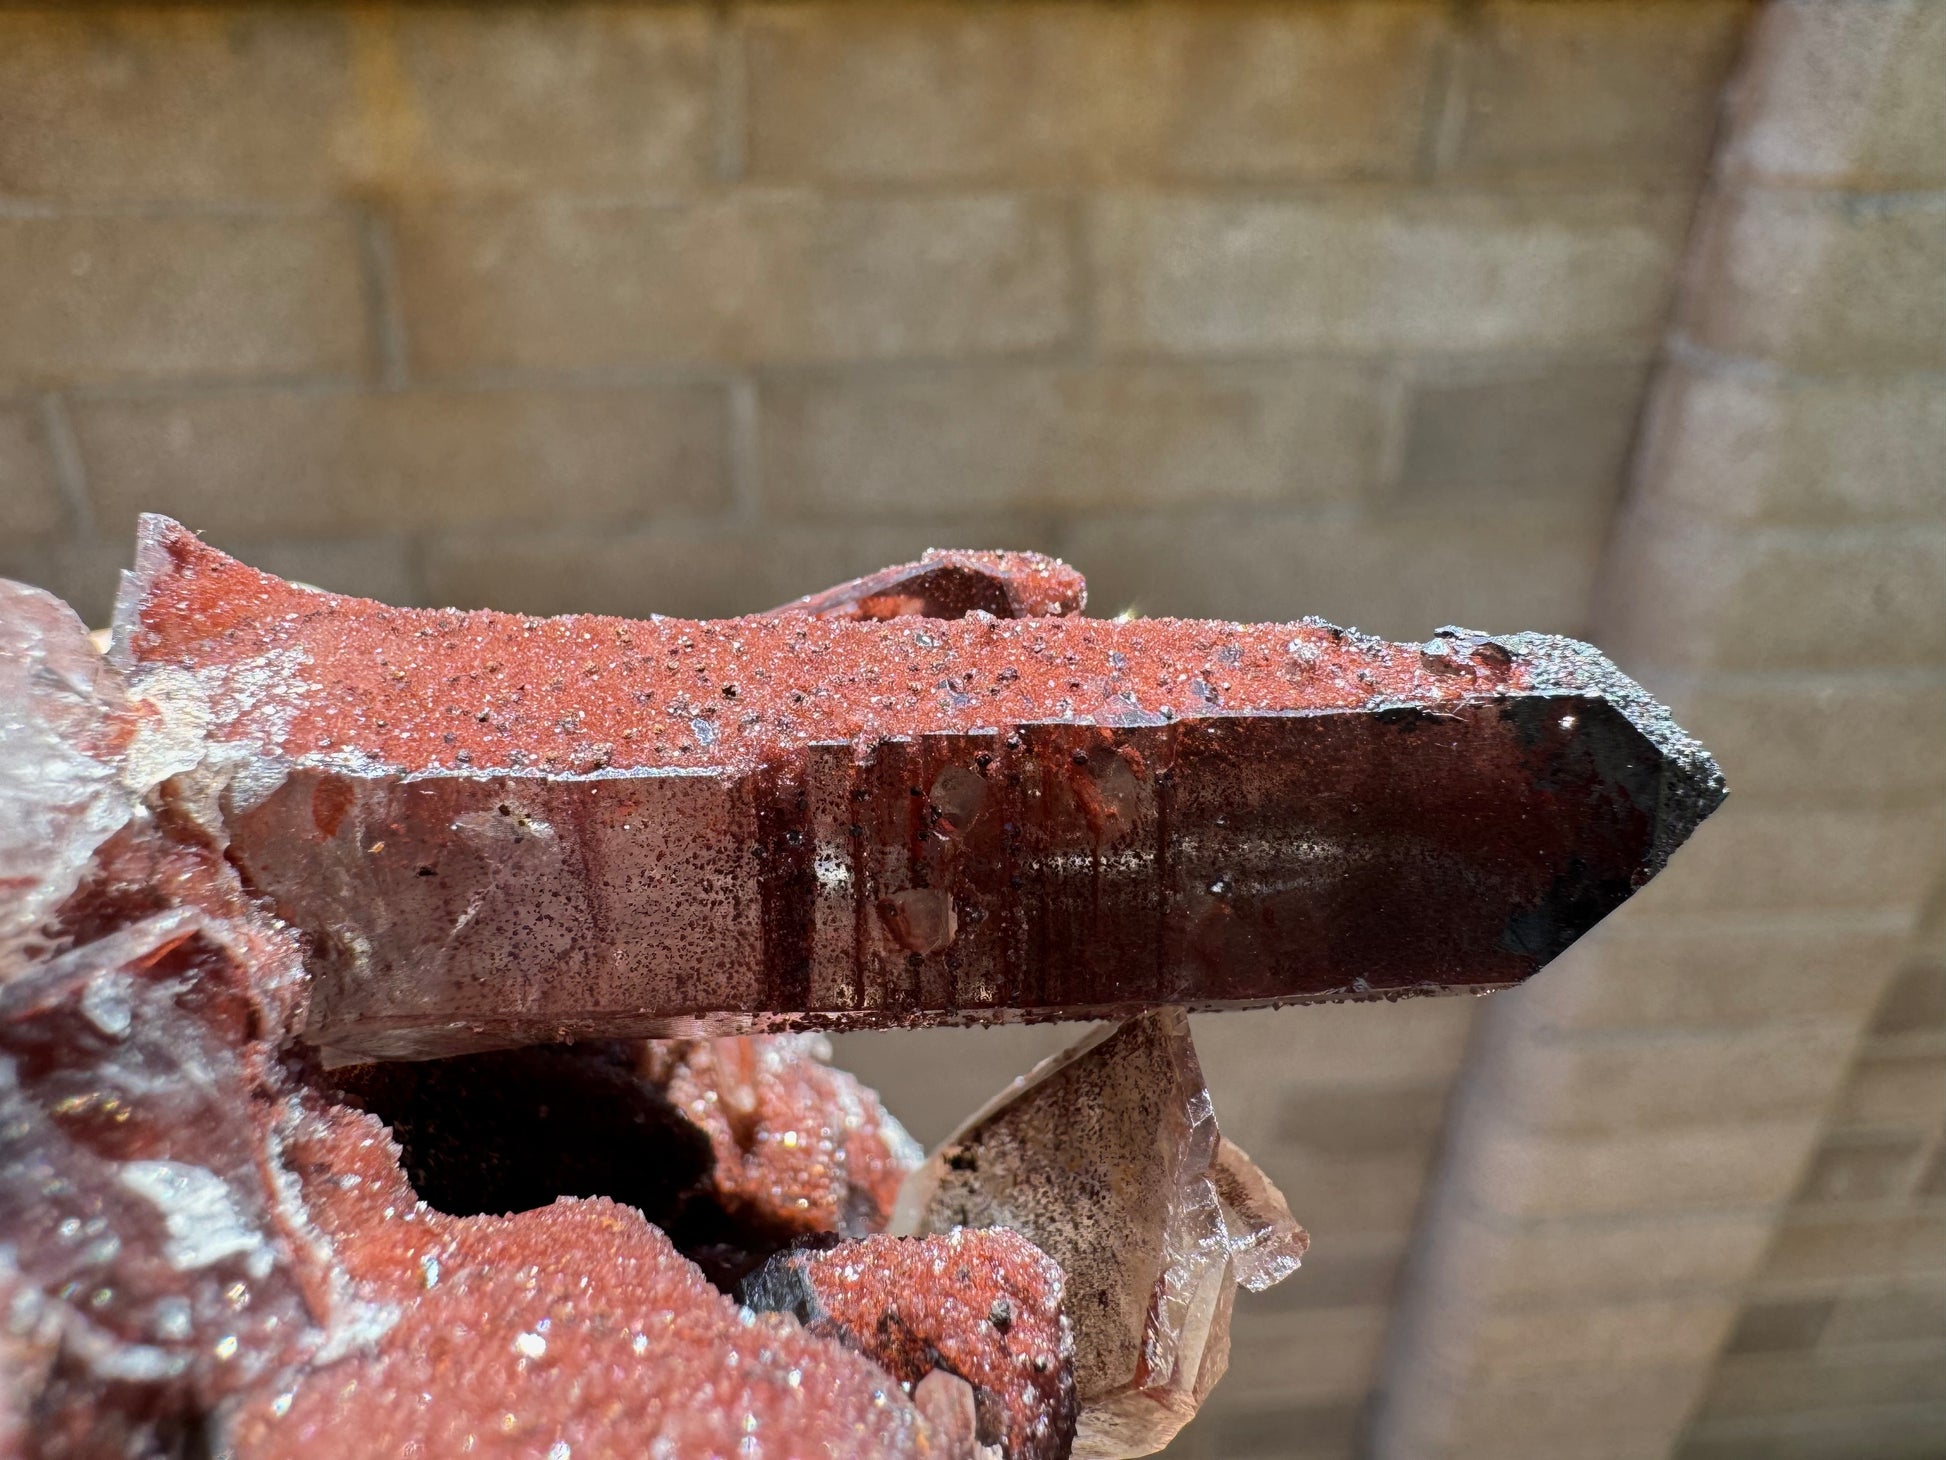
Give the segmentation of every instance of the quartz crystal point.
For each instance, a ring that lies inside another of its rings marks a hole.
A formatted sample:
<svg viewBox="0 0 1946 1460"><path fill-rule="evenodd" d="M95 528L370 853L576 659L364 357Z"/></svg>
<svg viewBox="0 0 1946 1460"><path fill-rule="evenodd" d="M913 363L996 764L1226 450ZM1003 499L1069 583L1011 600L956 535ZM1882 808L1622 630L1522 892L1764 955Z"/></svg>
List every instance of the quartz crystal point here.
<svg viewBox="0 0 1946 1460"><path fill-rule="evenodd" d="M127 785L121 772L141 719L112 689L107 710L101 692L104 680L112 679L71 608L41 590L0 579L0 979L45 948L39 936L42 922L73 892L97 847L131 818L141 788Z"/></svg>
<svg viewBox="0 0 1946 1460"><path fill-rule="evenodd" d="M178 719L206 728L222 839L247 882L310 941L307 1037L344 1057L411 1058L557 1039L1126 1015L1162 1004L1211 1008L1506 987L1541 967L1654 873L1723 794L1713 762L1594 650L1567 640L1447 631L1425 644L1389 645L1314 621L1277 625L1078 618L1079 582L1006 555L945 555L1029 617L871 618L926 576L920 563L761 617L703 622L403 610L296 587L222 556L167 519L148 518L118 609L113 660Z"/></svg>
<svg viewBox="0 0 1946 1460"><path fill-rule="evenodd" d="M1075 1328L1075 1383L1081 1411L1073 1455L1101 1460L1154 1453L1188 1421L1227 1365L1229 1320L1236 1284L1264 1288L1295 1271L1309 1241L1272 1183L1220 1135L1183 1012L1168 1008L1102 1029L1032 1071L943 1143L902 1192L895 1232L924 1234L1000 1226L1022 1233L1059 1263L1067 1278L1067 1307Z"/></svg>

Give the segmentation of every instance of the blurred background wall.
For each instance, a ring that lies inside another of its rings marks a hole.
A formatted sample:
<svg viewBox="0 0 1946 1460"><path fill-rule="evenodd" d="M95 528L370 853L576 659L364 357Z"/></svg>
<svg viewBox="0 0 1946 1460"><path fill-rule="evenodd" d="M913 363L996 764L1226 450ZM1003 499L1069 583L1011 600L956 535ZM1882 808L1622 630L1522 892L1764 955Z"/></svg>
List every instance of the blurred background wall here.
<svg viewBox="0 0 1946 1460"><path fill-rule="evenodd" d="M0 572L52 587L102 623L137 510L167 511L255 563L320 585L404 602L707 615L753 610L933 545L1039 547L1086 571L1097 612L1331 618L1405 638L1447 623L1592 634L1718 751L1736 796L1652 888L1526 991L1494 998L1202 1019L1198 1032L1224 1123L1280 1180L1317 1242L1303 1274L1238 1311L1231 1377L1170 1453L1194 1457L1781 1458L1946 1456L1946 896L1946 0L1331 0L1327 3L943 4L84 6L0 9ZM851 1038L841 1051L930 1140L1068 1030Z"/></svg>

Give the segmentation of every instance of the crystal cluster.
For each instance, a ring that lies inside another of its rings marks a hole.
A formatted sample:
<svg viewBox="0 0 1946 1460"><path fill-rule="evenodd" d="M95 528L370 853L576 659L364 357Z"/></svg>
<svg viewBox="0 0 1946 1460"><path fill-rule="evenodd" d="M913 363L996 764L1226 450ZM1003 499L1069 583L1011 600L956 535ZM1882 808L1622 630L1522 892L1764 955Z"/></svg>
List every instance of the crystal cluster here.
<svg viewBox="0 0 1946 1460"><path fill-rule="evenodd" d="M1217 1130L1181 1009L1498 986L1526 976L1646 878L1722 793L1709 759L1597 656L1565 641L1449 633L1425 645L1388 646L1320 625L1106 624L1080 617L1084 585L1066 566L1030 555L938 553L748 620L630 622L395 610L280 583L150 518L105 660L73 613L40 591L0 582L0 1453L28 1456L828 1456L1027 1460L1148 1454L1168 1441L1223 1370L1233 1292L1287 1276L1307 1243L1276 1190ZM1113 1021L980 1113L927 1162L869 1090L825 1064L818 1028L1099 1015Z"/></svg>
<svg viewBox="0 0 1946 1460"><path fill-rule="evenodd" d="M163 734L168 711L129 693L68 610L42 593L4 584L8 731L0 778L12 858L4 905L17 930L0 963L0 1426L12 1452L45 1457L173 1454L202 1447L236 1456L638 1454L646 1436L671 1455L725 1453L762 1434L775 1454L937 1455L922 1411L880 1366L782 1316L759 1316L717 1291L649 1213L717 1263L745 1272L796 1234L878 1227L915 1152L878 1103L799 1040L768 1041L704 1062L696 1046L541 1048L407 1066L327 1069L296 1037L306 984L301 940L252 899L222 855L194 765L145 786L137 747ZM742 1058L756 1071L762 1093L740 1117L756 1151L728 1162L678 1104L721 1104L703 1067L730 1069ZM762 1139L772 1119L789 1119L827 1153L821 1171L782 1158L791 1142ZM424 1201L405 1171L446 1204Z"/></svg>

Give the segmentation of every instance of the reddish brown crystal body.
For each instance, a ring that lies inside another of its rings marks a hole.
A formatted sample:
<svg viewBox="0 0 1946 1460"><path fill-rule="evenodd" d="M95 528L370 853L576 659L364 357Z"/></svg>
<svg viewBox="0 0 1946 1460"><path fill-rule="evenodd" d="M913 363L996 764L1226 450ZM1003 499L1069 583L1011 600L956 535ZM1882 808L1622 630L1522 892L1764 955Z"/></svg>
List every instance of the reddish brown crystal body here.
<svg viewBox="0 0 1946 1460"><path fill-rule="evenodd" d="M1221 1369L1231 1278L1258 1287L1294 1268L1305 1241L1275 1190L1216 1134L1190 1053L1119 1060L1102 1096L1046 1121L1050 1092L1181 1015L1149 1016L1081 1046L973 1129L985 1185L932 1181L928 1212L1012 1203L1071 1252L1068 1273L1009 1231L875 1238L914 1152L866 1091L817 1063L805 1038L492 1049L400 1068L326 1066L316 1051L424 1055L593 1034L1020 1017L1488 986L1528 972L1655 868L1719 794L1707 759L1573 645L1450 633L1424 646L1386 646L1326 627L1080 621L1079 577L1031 555L938 554L755 619L706 624L406 612L303 590L250 571L154 519L118 619L117 669L93 659L79 622L42 593L0 586L0 1202L0 1444L35 1455L573 1454L967 1456L994 1438L1014 1457L1065 1454L1080 1399L1089 1454L1135 1455L1164 1439ZM1070 1374L1064 1294L1077 1286L1135 1319L1123 1334L1092 1327L1087 1393ZM1125 1147L1096 1174L1063 1159L1062 1139L1110 1110ZM718 1292L761 1268L749 1291L790 1278L807 1324L735 1307Z"/></svg>
<svg viewBox="0 0 1946 1460"><path fill-rule="evenodd" d="M234 862L313 942L310 1038L367 1055L410 1057L558 1037L1118 1015L1160 1003L1210 1007L1505 986L1537 969L1644 880L1714 798L1712 766L1668 752L1615 700L1612 672L1474 635L1392 646L1322 625L968 618L858 622L797 614L697 623L401 610L296 588L226 558L154 518L120 618L119 655L136 673L187 672L208 709L211 735L255 758L259 773L226 814Z"/></svg>

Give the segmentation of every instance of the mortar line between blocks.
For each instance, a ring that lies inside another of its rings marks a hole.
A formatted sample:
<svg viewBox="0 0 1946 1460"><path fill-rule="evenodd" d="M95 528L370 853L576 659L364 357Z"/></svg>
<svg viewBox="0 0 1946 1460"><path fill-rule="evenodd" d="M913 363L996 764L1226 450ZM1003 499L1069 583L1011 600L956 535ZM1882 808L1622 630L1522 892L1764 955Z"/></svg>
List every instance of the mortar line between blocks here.
<svg viewBox="0 0 1946 1460"><path fill-rule="evenodd" d="M65 401L60 394L51 392L40 397L40 412L43 430L56 467L55 479L74 533L84 539L95 538L97 527L87 486L85 466Z"/></svg>
<svg viewBox="0 0 1946 1460"><path fill-rule="evenodd" d="M732 519L739 522L756 522L762 518L761 450L761 423L757 382L751 374L741 371L728 382L728 458Z"/></svg>
<svg viewBox="0 0 1946 1460"><path fill-rule="evenodd" d="M400 298L395 252L388 221L378 213L368 211L361 220L360 238L364 264L367 317L372 334L379 388L390 391L402 390L409 382L408 345Z"/></svg>
<svg viewBox="0 0 1946 1460"><path fill-rule="evenodd" d="M717 12L711 104L715 114L712 141L714 176L719 183L733 184L743 182L747 167L748 135L748 75L745 28L742 6L732 4L719 7Z"/></svg>
<svg viewBox="0 0 1946 1460"><path fill-rule="evenodd" d="M1469 57L1475 20L1470 6L1455 5L1450 15L1450 24L1438 42L1422 112L1420 134L1413 165L1413 180L1422 187L1436 184L1449 169L1457 153L1464 122L1465 101L1469 85Z"/></svg>

